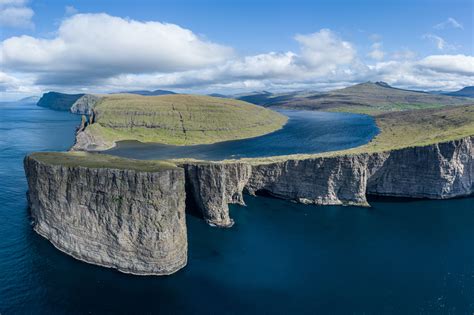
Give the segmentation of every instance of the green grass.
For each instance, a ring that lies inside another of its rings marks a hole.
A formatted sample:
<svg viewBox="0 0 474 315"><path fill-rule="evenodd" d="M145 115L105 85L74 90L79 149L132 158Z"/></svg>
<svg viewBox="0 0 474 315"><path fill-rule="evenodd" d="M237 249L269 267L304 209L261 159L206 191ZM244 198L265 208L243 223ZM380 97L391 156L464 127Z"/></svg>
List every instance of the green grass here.
<svg viewBox="0 0 474 315"><path fill-rule="evenodd" d="M367 106L360 105L348 106L335 107L328 109L328 111L335 112L343 112L363 114L370 115L374 116L386 113L404 111L419 110L423 109L440 108L445 107L445 105L437 103L431 104L416 104L396 103L391 104L382 104Z"/></svg>
<svg viewBox="0 0 474 315"><path fill-rule="evenodd" d="M414 111L408 111L389 113L376 116L376 122L381 132L369 144L348 151L355 152L376 152L409 147L426 145L454 140L474 135L474 105L467 105L465 106L450 106L437 109L429 109Z"/></svg>
<svg viewBox="0 0 474 315"><path fill-rule="evenodd" d="M147 172L154 172L178 168L175 164L169 162L163 161L137 160L122 158L103 154L80 152L37 152L31 154L30 157L40 162L51 165L58 165L70 167L102 168L119 169L128 169Z"/></svg>
<svg viewBox="0 0 474 315"><path fill-rule="evenodd" d="M178 145L205 144L254 137L269 133L281 128L287 121L286 117L271 110L244 102L236 100L205 96L185 95L142 96L138 95L122 94L103 97L96 106L94 110L96 114L95 123L88 127L89 131L106 142L112 142L124 140L131 140Z"/></svg>

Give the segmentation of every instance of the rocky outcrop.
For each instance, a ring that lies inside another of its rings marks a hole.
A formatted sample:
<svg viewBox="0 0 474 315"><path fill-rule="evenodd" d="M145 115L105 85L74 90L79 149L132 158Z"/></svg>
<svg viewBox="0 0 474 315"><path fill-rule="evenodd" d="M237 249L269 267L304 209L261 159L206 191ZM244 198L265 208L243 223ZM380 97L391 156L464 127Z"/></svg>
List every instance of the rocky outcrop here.
<svg viewBox="0 0 474 315"><path fill-rule="evenodd" d="M402 197L444 199L470 195L474 193L474 136L462 139L438 144L402 149L379 153L363 153L359 154L299 159L282 159L276 162L228 162L221 164L210 163L195 165L191 164L185 165L187 172L187 179L197 203L208 222L215 225L228 226L232 220L229 216L227 203L241 203L242 190L252 194L264 192L273 196L298 202L321 205L351 205L368 206L366 194Z"/></svg>
<svg viewBox="0 0 474 315"><path fill-rule="evenodd" d="M228 205L229 203L236 204L245 205L242 194L245 184L247 183L251 173L251 166L245 163L200 163L196 164L184 164L186 175L186 180L189 188L190 194L201 211L204 219L211 225L222 227L229 227L233 225L234 221L230 218Z"/></svg>
<svg viewBox="0 0 474 315"><path fill-rule="evenodd" d="M75 143L71 149L71 151L100 151L109 149L115 146L115 142L110 142L105 140L96 133L91 132L90 128L82 128L84 129L79 128L76 133Z"/></svg>
<svg viewBox="0 0 474 315"><path fill-rule="evenodd" d="M100 96L89 94L85 94L75 101L70 108L70 111L75 114L93 115L93 109L99 100Z"/></svg>
<svg viewBox="0 0 474 315"><path fill-rule="evenodd" d="M107 168L92 168L77 166L64 166L47 164L30 156L25 158L24 164L29 186L28 197L35 231L46 238L60 250L80 260L99 265L114 268L122 272L143 275L164 275L173 273L186 265L187 259L187 236L185 218L184 170L180 168L168 169L150 172Z"/></svg>

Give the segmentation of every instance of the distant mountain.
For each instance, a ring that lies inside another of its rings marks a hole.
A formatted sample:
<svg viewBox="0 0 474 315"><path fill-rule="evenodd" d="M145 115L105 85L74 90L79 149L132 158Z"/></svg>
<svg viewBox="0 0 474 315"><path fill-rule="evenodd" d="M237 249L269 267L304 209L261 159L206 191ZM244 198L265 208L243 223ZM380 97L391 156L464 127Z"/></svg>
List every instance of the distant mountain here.
<svg viewBox="0 0 474 315"><path fill-rule="evenodd" d="M244 101L259 105L264 105L268 103L273 94L267 91L255 91L257 92L253 92L246 94L238 94L233 96L233 98Z"/></svg>
<svg viewBox="0 0 474 315"><path fill-rule="evenodd" d="M69 111L72 105L80 98L86 94L68 94L56 92L47 92L49 93L44 93L37 103L37 106L48 108L55 110L64 111Z"/></svg>
<svg viewBox="0 0 474 315"><path fill-rule="evenodd" d="M39 96L28 96L30 97L26 97L19 100L17 102L24 104L29 104L38 102L40 98Z"/></svg>
<svg viewBox="0 0 474 315"><path fill-rule="evenodd" d="M449 96L432 94L424 92L401 89L392 87L384 82L366 82L328 92L294 92L290 93L274 94L267 92L263 92L259 94L253 93L246 96L237 96L236 98L268 107L278 107L300 109L319 110L342 111L350 111L374 114L384 112L414 109L439 107L447 105L459 105L473 103L469 99Z"/></svg>
<svg viewBox="0 0 474 315"><path fill-rule="evenodd" d="M138 90L134 91L125 91L120 93L124 93L135 94L146 96L156 96L161 95L178 94L174 92L166 90L156 90L152 91L144 90Z"/></svg>
<svg viewBox="0 0 474 315"><path fill-rule="evenodd" d="M474 98L474 86L469 86L465 87L460 90L453 92L444 93L445 95L463 97L467 97Z"/></svg>
<svg viewBox="0 0 474 315"><path fill-rule="evenodd" d="M216 97L225 98L229 98L229 96L223 94L215 93L210 93L212 94L208 94L208 96Z"/></svg>

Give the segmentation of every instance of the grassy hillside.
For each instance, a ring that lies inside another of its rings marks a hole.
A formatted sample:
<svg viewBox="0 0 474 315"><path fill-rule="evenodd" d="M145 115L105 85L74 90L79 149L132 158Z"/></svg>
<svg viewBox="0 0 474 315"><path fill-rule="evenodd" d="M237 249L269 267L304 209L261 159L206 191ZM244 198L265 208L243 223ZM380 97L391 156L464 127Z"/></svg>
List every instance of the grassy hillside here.
<svg viewBox="0 0 474 315"><path fill-rule="evenodd" d="M29 156L40 162L51 165L58 165L71 167L80 166L90 168L103 168L126 169L149 172L178 168L176 165L168 162L162 161L140 160L128 159L102 154L97 154L82 152L37 152L32 154Z"/></svg>
<svg viewBox="0 0 474 315"><path fill-rule="evenodd" d="M143 142L149 142L182 145L200 144L247 138L262 135L279 129L286 123L287 117L268 109L240 101L206 96L185 95L146 96L123 94L121 95L112 95L102 98L97 104L94 110L96 114L95 122L87 127L89 132L107 142L113 142L123 140L135 140Z"/></svg>
<svg viewBox="0 0 474 315"><path fill-rule="evenodd" d="M247 96L239 96L239 99L245 99L267 107L278 107L298 109L328 111L349 112L375 115L388 112L399 111L424 109L429 108L440 108L447 105L460 105L472 103L469 99L444 95L439 95L416 91L406 90L394 88L382 82L373 83L367 82L345 88L324 93L310 92L295 92L283 94L270 94L267 92L260 94L250 94Z"/></svg>
<svg viewBox="0 0 474 315"><path fill-rule="evenodd" d="M377 124L381 131L369 144L352 150L357 151L372 152L399 148L425 145L452 140L474 135L474 105L467 105L465 106L458 106L446 107L439 109L427 109L416 111L411 111L388 113L377 116L376 119Z"/></svg>

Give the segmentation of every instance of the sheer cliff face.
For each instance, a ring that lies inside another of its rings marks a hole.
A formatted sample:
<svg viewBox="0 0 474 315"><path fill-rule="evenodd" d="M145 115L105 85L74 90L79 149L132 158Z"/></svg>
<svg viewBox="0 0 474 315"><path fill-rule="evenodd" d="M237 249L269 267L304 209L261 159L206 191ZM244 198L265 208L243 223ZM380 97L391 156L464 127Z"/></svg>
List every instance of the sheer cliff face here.
<svg viewBox="0 0 474 315"><path fill-rule="evenodd" d="M245 186L248 191L253 194L258 191L264 191L274 196L304 203L323 205L337 205L344 204L367 205L365 194L365 184L367 180L367 154L351 156L343 156L335 158L318 158L299 160L289 160L282 162L252 166L251 178Z"/></svg>
<svg viewBox="0 0 474 315"><path fill-rule="evenodd" d="M186 171L186 178L191 196L197 205L201 210L203 217L209 224L222 227L229 227L233 225L233 220L230 219L228 205L229 203L245 205L242 194L243 189L249 178L251 171L250 165L242 163L212 163L208 164L185 164L184 167Z"/></svg>
<svg viewBox="0 0 474 315"><path fill-rule="evenodd" d="M427 146L409 148L392 151L386 154L372 154L371 159L372 164L367 166L370 174L367 186L367 194L421 198L442 199L468 195L474 193L474 137Z"/></svg>
<svg viewBox="0 0 474 315"><path fill-rule="evenodd" d="M185 219L184 171L180 169L171 169L155 172L142 172L131 170L101 169L78 167L69 167L44 164L28 156L24 161L29 187L28 197L35 230L50 241L60 250L80 260L99 265L118 269L123 272L144 275L163 275L175 272L187 264L187 237Z"/></svg>
<svg viewBox="0 0 474 315"><path fill-rule="evenodd" d="M251 165L243 162L217 164L213 163L194 165L184 165L187 170L187 180L205 219L210 223L220 226L229 226L230 219L227 204L232 203L244 204L241 198L243 189L252 194L263 191L276 197L293 200L298 202L322 205L367 205L366 194L420 198L443 199L469 195L474 193L474 136L459 140L419 147L409 148L380 153L368 153L340 156L303 159L290 159L278 162Z"/></svg>

